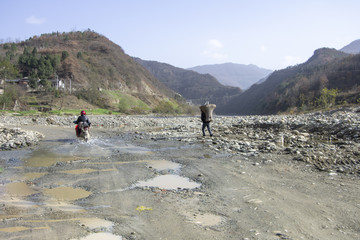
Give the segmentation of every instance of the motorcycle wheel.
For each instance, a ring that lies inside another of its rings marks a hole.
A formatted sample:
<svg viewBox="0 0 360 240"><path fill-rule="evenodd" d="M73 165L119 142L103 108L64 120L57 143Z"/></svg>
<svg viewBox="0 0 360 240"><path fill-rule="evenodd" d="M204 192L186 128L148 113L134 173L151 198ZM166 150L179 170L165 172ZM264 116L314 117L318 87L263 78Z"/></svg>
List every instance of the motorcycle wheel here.
<svg viewBox="0 0 360 240"><path fill-rule="evenodd" d="M85 142L89 142L88 141L90 138L90 134L87 132L86 131L84 138Z"/></svg>

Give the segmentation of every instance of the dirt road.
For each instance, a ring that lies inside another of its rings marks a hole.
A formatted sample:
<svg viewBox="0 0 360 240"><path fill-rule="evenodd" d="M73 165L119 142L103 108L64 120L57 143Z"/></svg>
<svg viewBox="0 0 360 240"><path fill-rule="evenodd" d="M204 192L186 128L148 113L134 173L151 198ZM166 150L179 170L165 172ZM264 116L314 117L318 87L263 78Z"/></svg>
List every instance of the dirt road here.
<svg viewBox="0 0 360 240"><path fill-rule="evenodd" d="M224 153L216 153L205 145L200 137L196 143L175 140L142 138L132 132L110 132L110 130L93 130L91 142L85 143L74 139L74 129L66 127L50 127L28 126L27 129L39 131L47 137L37 146L30 149L1 152L0 221L0 239L205 239L360 239L360 201L359 178L355 176L338 175L334 173L316 171L312 166L292 160L288 155L261 154L256 156L231 155Z"/></svg>

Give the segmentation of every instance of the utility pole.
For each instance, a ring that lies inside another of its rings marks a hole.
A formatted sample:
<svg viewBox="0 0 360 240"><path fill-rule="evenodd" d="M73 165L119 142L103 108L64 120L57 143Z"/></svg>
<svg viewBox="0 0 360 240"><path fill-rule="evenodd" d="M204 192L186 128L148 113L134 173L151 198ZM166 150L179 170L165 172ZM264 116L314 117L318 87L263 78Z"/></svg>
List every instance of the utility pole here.
<svg viewBox="0 0 360 240"><path fill-rule="evenodd" d="M58 91L59 87L59 82L58 75L56 75L56 88Z"/></svg>
<svg viewBox="0 0 360 240"><path fill-rule="evenodd" d="M2 76L4 76L3 91L3 96L5 95L6 81L6 67L4 66L3 65L2 70L4 75ZM4 97L3 101L4 99L3 104L3 110L5 110L6 106L6 100Z"/></svg>

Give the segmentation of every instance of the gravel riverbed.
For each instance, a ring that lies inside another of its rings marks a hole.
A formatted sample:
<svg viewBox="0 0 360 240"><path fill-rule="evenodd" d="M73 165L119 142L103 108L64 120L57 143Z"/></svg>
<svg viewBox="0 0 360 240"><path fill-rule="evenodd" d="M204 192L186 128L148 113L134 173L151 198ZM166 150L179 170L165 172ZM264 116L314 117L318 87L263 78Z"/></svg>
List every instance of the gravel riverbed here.
<svg viewBox="0 0 360 240"><path fill-rule="evenodd" d="M202 136L200 116L159 117L155 116L90 116L92 139L86 143L76 139L73 121L77 116L0 116L0 171L0 191L2 195L0 203L0 239L7 239L147 239L239 239L243 240L294 239L342 239L346 240L359 239L359 216L360 116L359 108L349 108L335 111L297 115L255 116L216 116L212 124L213 136ZM170 186L175 179L176 186ZM183 183L195 185L189 187Z"/></svg>
<svg viewBox="0 0 360 240"><path fill-rule="evenodd" d="M199 117L182 117L133 116L105 115L90 116L93 128L119 129L123 131L133 131L139 139L148 139L154 141L162 139L182 141L190 143L203 142L213 151L252 156L262 153L289 154L297 161L301 161L312 164L320 170L350 174L360 174L360 108L347 108L321 113L320 112L300 115L243 116L217 116L211 124L214 134L212 138L208 136L202 138L201 129L201 122ZM29 146L37 143L44 136L33 131L20 130L21 126L31 125L56 126L63 126L74 127L73 121L77 116L0 116L0 124L7 127L0 127L0 149L7 150ZM16 127L9 129L12 125Z"/></svg>

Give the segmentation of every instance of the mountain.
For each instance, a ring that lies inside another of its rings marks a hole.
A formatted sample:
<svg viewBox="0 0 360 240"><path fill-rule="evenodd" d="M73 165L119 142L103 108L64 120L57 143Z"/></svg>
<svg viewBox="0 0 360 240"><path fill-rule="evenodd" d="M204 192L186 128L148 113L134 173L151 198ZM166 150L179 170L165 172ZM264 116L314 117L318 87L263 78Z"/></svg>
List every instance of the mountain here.
<svg viewBox="0 0 360 240"><path fill-rule="evenodd" d="M224 85L229 86L234 86L239 87L242 89L246 89L263 78L269 75L273 71L266 69L257 67L256 65L249 65L230 63L225 63L223 64L205 65L188 68L191 70L204 74L208 73L215 77L218 81Z"/></svg>
<svg viewBox="0 0 360 240"><path fill-rule="evenodd" d="M360 52L360 39L358 40L356 40L352 42L346 46L341 49L340 50L340 51L351 54L359 54Z"/></svg>
<svg viewBox="0 0 360 240"><path fill-rule="evenodd" d="M128 94L143 101L149 106L153 106L166 97L173 98L176 94L156 78L147 70L124 52L122 48L105 37L95 32L90 30L82 32L75 32L63 33L55 32L32 37L25 41L17 43L6 43L0 45L0 61L3 60L9 61L20 70L20 77L27 77L35 79L54 79L58 76L62 80L69 86L71 80L72 90L87 89L104 89L117 91Z"/></svg>
<svg viewBox="0 0 360 240"><path fill-rule="evenodd" d="M315 51L312 57L305 63L274 72L262 83L254 85L239 96L235 97L227 103L219 114L233 114L242 115L265 114L274 114L299 109L308 110L328 104L344 103L344 102L357 104L360 98L360 55L350 55L334 49L323 48ZM330 102L330 99L335 99L331 97L336 95L336 102Z"/></svg>
<svg viewBox="0 0 360 240"><path fill-rule="evenodd" d="M200 74L194 71L175 67L171 65L154 61L147 61L137 58L133 58L139 63L147 69L158 79L168 87L182 95L185 98L196 104L203 104L208 101L217 105L217 110L221 109L223 105L227 103L231 97L238 95L243 91L240 88L236 87L225 86L212 76L208 74Z"/></svg>

